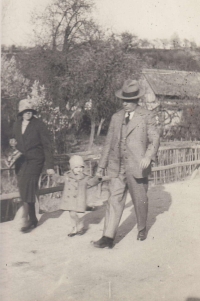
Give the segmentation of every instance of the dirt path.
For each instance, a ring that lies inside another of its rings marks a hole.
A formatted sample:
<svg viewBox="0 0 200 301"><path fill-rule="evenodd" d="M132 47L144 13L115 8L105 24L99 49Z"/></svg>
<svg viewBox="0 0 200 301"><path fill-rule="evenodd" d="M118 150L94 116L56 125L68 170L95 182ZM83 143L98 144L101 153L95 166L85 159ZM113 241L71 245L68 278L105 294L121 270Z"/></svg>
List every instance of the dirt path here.
<svg viewBox="0 0 200 301"><path fill-rule="evenodd" d="M80 237L69 238L67 234L70 226L67 213L57 212L39 215L41 225L29 234L22 234L19 230L19 225L14 221L1 224L1 240L2 244L1 265L1 301L8 301L105 301L109 300L118 301L185 301L200 300L200 178L195 180L155 187L151 188L149 192L149 216L148 225L149 231L147 240L142 242L136 240L137 232L134 211L129 198L127 200L126 206L116 239L116 246L111 250L94 248L90 242L101 237L102 233L105 205L99 206L97 211L86 213L85 224L89 228L86 234Z"/></svg>

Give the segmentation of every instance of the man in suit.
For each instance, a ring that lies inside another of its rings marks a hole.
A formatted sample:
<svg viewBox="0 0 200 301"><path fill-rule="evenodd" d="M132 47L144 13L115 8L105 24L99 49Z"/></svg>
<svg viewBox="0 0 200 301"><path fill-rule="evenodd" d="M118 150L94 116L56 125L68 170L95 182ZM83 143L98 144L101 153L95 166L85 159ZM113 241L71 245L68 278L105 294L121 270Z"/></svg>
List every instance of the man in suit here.
<svg viewBox="0 0 200 301"><path fill-rule="evenodd" d="M109 184L110 193L110 197L107 204L103 236L101 239L92 244L98 248L112 248L117 229L124 209L127 191L129 190L135 210L137 220L138 232L137 239L141 241L146 239L147 234L146 230L146 226L148 207L147 188L148 190L148 176L151 170L151 163L155 158L159 145L159 134L156 127L156 120L152 112L138 105L139 100L143 93L140 88L138 82L134 80L125 80L123 88L116 92L116 96L122 100L123 104L123 109L113 115L111 121L100 161L99 162L97 173L100 177L103 173L105 168L107 168L107 172L111 179Z"/></svg>

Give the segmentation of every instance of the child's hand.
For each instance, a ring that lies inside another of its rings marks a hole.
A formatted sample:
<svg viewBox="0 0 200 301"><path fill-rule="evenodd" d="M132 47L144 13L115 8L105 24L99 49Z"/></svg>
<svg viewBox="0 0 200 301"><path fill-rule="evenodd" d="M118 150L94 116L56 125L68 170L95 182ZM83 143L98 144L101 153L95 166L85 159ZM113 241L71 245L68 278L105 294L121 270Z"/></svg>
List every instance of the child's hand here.
<svg viewBox="0 0 200 301"><path fill-rule="evenodd" d="M111 178L108 176L103 176L101 180L102 182L107 181L109 181Z"/></svg>

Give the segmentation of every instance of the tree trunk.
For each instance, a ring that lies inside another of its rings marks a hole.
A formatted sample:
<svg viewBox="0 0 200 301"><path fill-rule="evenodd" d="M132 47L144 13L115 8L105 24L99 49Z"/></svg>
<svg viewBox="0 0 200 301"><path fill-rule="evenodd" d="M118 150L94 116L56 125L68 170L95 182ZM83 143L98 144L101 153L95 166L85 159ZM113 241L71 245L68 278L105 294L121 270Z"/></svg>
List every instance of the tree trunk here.
<svg viewBox="0 0 200 301"><path fill-rule="evenodd" d="M103 123L105 120L105 118L101 118L101 120L98 127L97 136L97 138L100 134Z"/></svg>
<svg viewBox="0 0 200 301"><path fill-rule="evenodd" d="M69 45L69 40L70 30L71 30L70 26L67 26L65 30L64 40L62 52L65 53L69 52L68 51Z"/></svg>
<svg viewBox="0 0 200 301"><path fill-rule="evenodd" d="M55 149L56 154L57 153L56 140L56 133L54 129L52 130L53 134L53 146Z"/></svg>
<svg viewBox="0 0 200 301"><path fill-rule="evenodd" d="M52 43L52 50L55 51L56 51L56 47L57 49L56 44L56 37L54 35Z"/></svg>
<svg viewBox="0 0 200 301"><path fill-rule="evenodd" d="M94 141L95 131L95 121L92 120L91 123L91 129L89 143L88 150L90 151L92 147Z"/></svg>

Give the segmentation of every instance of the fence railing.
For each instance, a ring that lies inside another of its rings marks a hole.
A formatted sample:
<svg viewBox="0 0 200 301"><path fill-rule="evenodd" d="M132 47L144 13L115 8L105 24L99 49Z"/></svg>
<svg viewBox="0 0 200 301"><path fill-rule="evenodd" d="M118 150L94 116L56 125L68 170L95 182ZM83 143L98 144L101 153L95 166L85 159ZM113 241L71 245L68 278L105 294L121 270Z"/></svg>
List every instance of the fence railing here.
<svg viewBox="0 0 200 301"><path fill-rule="evenodd" d="M152 168L152 172L149 178L155 185L167 183L177 181L183 180L192 174L194 170L200 163L200 144L196 144L196 145L184 147L180 146L161 146L158 151L157 158L156 162L154 162ZM2 184L0 198L1 201L3 195L12 195L9 193L13 192L14 193L17 189L17 184L14 169L5 168L1 168L1 176ZM95 155L91 153L87 152L80 153L84 158L86 166L86 170L90 175L94 175L97 167L100 156L100 154ZM69 159L70 155L55 155L55 169L57 173L62 174L69 169ZM45 189L51 187L51 183L50 178L46 174L42 174L39 183L39 187Z"/></svg>
<svg viewBox="0 0 200 301"><path fill-rule="evenodd" d="M13 219L21 204L20 196L18 190L17 186L17 182L15 173L14 168L11 169L7 167L1 169L1 192L0 196L1 208L1 214L0 221L7 221ZM52 198L60 198L61 191L63 190L63 186L56 186L51 177L44 173L40 176L39 183L39 196L42 196L51 201ZM78 153L83 156L85 160L86 172L90 174L94 174L97 163L100 155L95 156L88 152ZM70 154L68 155L61 155L55 156L55 169L56 173L62 174L69 169L69 160Z"/></svg>
<svg viewBox="0 0 200 301"><path fill-rule="evenodd" d="M152 168L152 172L149 178L150 182L155 185L178 181L183 180L191 175L194 170L200 163L200 145L197 141L194 145L188 145L184 143L184 147L181 145L171 146L161 146L158 151L157 158L156 162L154 162ZM98 164L99 159L101 154L98 155L86 154L85 159L86 164L87 162L87 167L91 175L93 175ZM65 156L61 155L56 157L57 158L58 166L60 166L60 170L63 170L63 166L66 166Z"/></svg>
<svg viewBox="0 0 200 301"><path fill-rule="evenodd" d="M200 163L200 145L196 144L196 145L184 147L180 146L160 146L157 157L157 161L154 165L152 169L152 173L150 178L155 185L178 181L183 180L189 177L195 169Z"/></svg>
<svg viewBox="0 0 200 301"><path fill-rule="evenodd" d="M153 165L151 174L149 178L151 184L157 185L183 180L189 177L193 172L200 164L200 144L196 144L192 146L181 147L183 146L161 146L159 149L156 162ZM18 209L16 204L19 199L19 194L17 190L17 186L15 174L13 169L5 168L1 168L2 180L2 191L0 195L0 201L14 200L14 203L12 205L14 212ZM63 186L56 187L52 187L51 177L44 174L40 178L40 186L39 195L43 195L52 194L61 190L62 192ZM89 174L93 175L98 165L100 154L96 155L86 152L81 154L84 158L86 164L86 168ZM68 163L69 159L69 155L56 155L55 158L55 169L57 173L62 174L69 169ZM9 205L6 209L6 215L8 215Z"/></svg>

